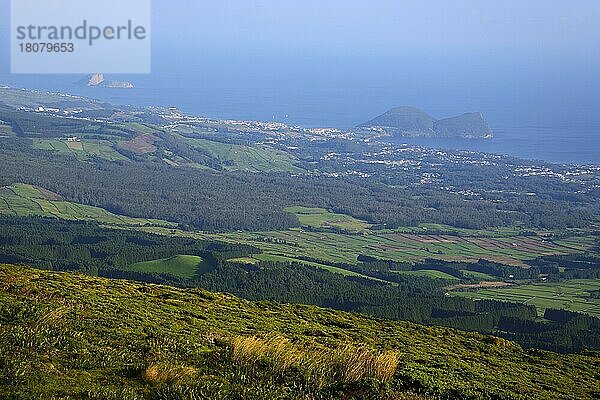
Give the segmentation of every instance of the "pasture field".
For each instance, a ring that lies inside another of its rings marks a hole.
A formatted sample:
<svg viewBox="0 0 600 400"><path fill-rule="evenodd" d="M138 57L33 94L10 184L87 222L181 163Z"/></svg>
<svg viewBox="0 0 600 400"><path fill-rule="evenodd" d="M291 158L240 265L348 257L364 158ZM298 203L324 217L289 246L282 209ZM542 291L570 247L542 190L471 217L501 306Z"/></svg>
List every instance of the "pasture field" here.
<svg viewBox="0 0 600 400"><path fill-rule="evenodd" d="M108 141L98 140L88 140L84 139L80 142L68 142L56 139L33 139L33 147L38 149L57 152L66 155L73 155L80 159L86 159L92 157L97 157L112 161L125 161L129 159L119 153L112 147L112 143Z"/></svg>
<svg viewBox="0 0 600 400"><path fill-rule="evenodd" d="M416 270L414 271L393 271L393 272L404 276L411 277L421 277L437 279L441 279L451 281L457 281L460 279L451 275L440 271L434 270Z"/></svg>
<svg viewBox="0 0 600 400"><path fill-rule="evenodd" d="M475 262L482 258L511 265L525 267L524 261L546 254L569 254L584 251L593 247L595 238L591 236L577 236L552 242L536 236L486 238L478 237L462 237L446 235L422 235L399 233L380 233L376 231L365 231L362 235L325 232L310 232L296 229L286 231L250 233L200 234L215 239L250 244L260 248L267 253L282 254L288 257L306 256L328 262L357 263L357 257L362 254L378 258L411 263L430 258L451 261L466 261Z"/></svg>
<svg viewBox="0 0 600 400"><path fill-rule="evenodd" d="M207 151L214 157L220 160L228 170L240 170L252 172L301 172L303 170L293 165L297 160L289 154L283 151L264 146L256 145L251 146L245 145L224 143L203 139L198 139L182 138L190 145Z"/></svg>
<svg viewBox="0 0 600 400"><path fill-rule="evenodd" d="M447 225L430 223L424 223L417 226L403 227L387 230L388 233L424 234L443 234L465 236L494 237L510 237L523 235L524 231L522 228L516 227L501 227L490 229L475 229L459 228Z"/></svg>
<svg viewBox="0 0 600 400"><path fill-rule="evenodd" d="M297 259L281 255L266 253L261 254L257 254L252 256L254 259L263 261L286 262L295 262L306 265L321 269L326 270L330 272L340 274L346 276L351 276L383 282L386 282L379 279L368 276L352 271L341 268L319 263Z"/></svg>
<svg viewBox="0 0 600 400"><path fill-rule="evenodd" d="M364 221L359 220L350 216L342 214L336 214L321 208L312 208L297 206L285 208L285 211L295 214L302 225L313 228L326 229L334 229L344 231L348 233L360 233L371 227L372 225Z"/></svg>
<svg viewBox="0 0 600 400"><path fill-rule="evenodd" d="M33 108L40 106L48 107L49 106L55 106L59 103L62 103L62 107L71 106L74 108L93 109L99 109L101 103L97 101L75 96L32 90L19 89L0 87L0 98L2 98L2 102L8 106L16 108L22 107Z"/></svg>
<svg viewBox="0 0 600 400"><path fill-rule="evenodd" d="M189 279L193 278L197 274L207 272L212 268L207 263L203 262L202 258L198 256L188 255L177 255L168 258L137 263L124 268L125 270L130 271L148 273L158 273L167 274L182 278Z"/></svg>
<svg viewBox="0 0 600 400"><path fill-rule="evenodd" d="M14 134L11 126L3 121L0 120L0 137L10 137L14 136Z"/></svg>
<svg viewBox="0 0 600 400"><path fill-rule="evenodd" d="M589 292L600 290L600 279L582 279L580 280L573 280L557 283L541 283L522 285L517 285L504 288L489 289L485 289L474 291L452 291L451 295L475 299L486 299L513 302L534 305L538 308L540 315L543 315L544 310L548 308L569 310L588 314L596 317L600 317L600 299L594 299L589 296Z"/></svg>
<svg viewBox="0 0 600 400"><path fill-rule="evenodd" d="M476 261L483 259L525 267L524 261L546 254L567 254L585 251L593 247L595 238L591 236L574 236L555 241L551 241L539 236L492 237L415 234L387 230L382 232L366 229L367 224L351 217L331 213L321 209L294 207L287 209L297 214L303 223L317 227L332 226L354 229L356 233L348 234L329 232L311 232L300 229L271 232L239 232L215 234L202 232L191 232L176 230L177 224L159 220L127 217L111 213L101 208L63 201L60 196L40 188L22 184L0 188L0 214L19 216L42 216L66 219L95 221L108 227L135 229L169 236L173 235L251 245L259 248L265 253L258 257L284 261L295 261L333 272L353 276L364 276L330 264L346 263L356 265L359 254L400 262L413 263L429 258L452 261ZM494 280L482 275L472 276L480 280ZM308 257L319 262L302 261L302 257Z"/></svg>
<svg viewBox="0 0 600 400"><path fill-rule="evenodd" d="M151 135L161 132L161 130L157 127L145 124L134 122L124 123L119 126L128 131L133 131L138 134L142 134Z"/></svg>
<svg viewBox="0 0 600 400"><path fill-rule="evenodd" d="M22 184L16 184L8 187L0 188L0 214L16 216L31 216L52 217L69 220L80 220L93 221L110 226L124 226L131 227L150 226L173 227L177 225L165 221L150 219L128 217L115 214L101 208L63 201L58 195L30 185Z"/></svg>
<svg viewBox="0 0 600 400"><path fill-rule="evenodd" d="M466 270L461 270L462 273L467 277L475 279L479 281L494 281L498 280L498 277L491 275L479 272Z"/></svg>
<svg viewBox="0 0 600 400"><path fill-rule="evenodd" d="M249 257L237 257L239 258L228 259L227 261L235 263L246 264L254 265L259 263L259 260L255 258Z"/></svg>
<svg viewBox="0 0 600 400"><path fill-rule="evenodd" d="M130 140L122 142L119 144L121 148L134 153L142 155L145 154L150 154L156 152L157 148L154 143L160 139L158 137L151 134L145 134L141 134Z"/></svg>

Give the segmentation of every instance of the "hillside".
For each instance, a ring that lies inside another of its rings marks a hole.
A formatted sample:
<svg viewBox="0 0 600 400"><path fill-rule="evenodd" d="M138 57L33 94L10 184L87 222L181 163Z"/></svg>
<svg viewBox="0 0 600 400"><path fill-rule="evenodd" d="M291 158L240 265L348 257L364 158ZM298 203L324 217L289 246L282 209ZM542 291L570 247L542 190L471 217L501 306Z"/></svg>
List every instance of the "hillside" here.
<svg viewBox="0 0 600 400"><path fill-rule="evenodd" d="M484 118L482 113L466 113L460 116L448 118L437 121L434 125L434 130L439 136L446 137L459 137L470 138L487 137L492 135L492 130Z"/></svg>
<svg viewBox="0 0 600 400"><path fill-rule="evenodd" d="M412 107L405 106L394 108L379 116L358 126L361 128L382 128L392 134L402 136L445 137L472 138L488 138L493 135L492 131L485 119L482 113L466 113L458 116L437 120L419 109Z"/></svg>
<svg viewBox="0 0 600 400"><path fill-rule="evenodd" d="M377 126L394 128L406 134L425 135L434 133L433 129L434 125L435 119L424 112L416 108L407 106L394 108L379 116L365 123L360 125L360 127L366 127Z"/></svg>
<svg viewBox="0 0 600 400"><path fill-rule="evenodd" d="M336 398L377 399L488 398L502 399L593 398L600 392L600 359L592 355L562 355L541 351L523 351L516 345L502 339L440 328L425 327L405 322L388 322L367 317L308 306L249 302L227 295L210 293L199 289L185 290L96 278L75 274L49 272L22 267L0 265L0 323L0 397L26 399L72 398L101 399L315 399Z"/></svg>

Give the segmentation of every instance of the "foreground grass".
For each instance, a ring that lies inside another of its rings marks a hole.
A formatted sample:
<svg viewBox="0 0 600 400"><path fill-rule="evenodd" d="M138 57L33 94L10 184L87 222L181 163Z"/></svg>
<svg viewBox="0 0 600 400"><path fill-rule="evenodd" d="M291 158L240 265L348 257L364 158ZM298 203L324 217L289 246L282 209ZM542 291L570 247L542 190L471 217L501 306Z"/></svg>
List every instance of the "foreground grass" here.
<svg viewBox="0 0 600 400"><path fill-rule="evenodd" d="M48 272L21 267L0 265L0 398L15 399L364 399L423 399L438 398L507 399L592 398L600 393L600 358L592 355L562 355L541 351L523 351L515 344L498 338L400 322L388 322L367 317L308 306L249 302L227 295L95 278L74 274Z"/></svg>

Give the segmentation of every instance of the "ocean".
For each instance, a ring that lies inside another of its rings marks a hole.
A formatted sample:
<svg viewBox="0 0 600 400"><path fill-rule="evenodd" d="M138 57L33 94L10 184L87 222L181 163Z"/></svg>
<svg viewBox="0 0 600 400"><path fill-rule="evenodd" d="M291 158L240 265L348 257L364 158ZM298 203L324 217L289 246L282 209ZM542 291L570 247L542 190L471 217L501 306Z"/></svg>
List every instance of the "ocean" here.
<svg viewBox="0 0 600 400"><path fill-rule="evenodd" d="M437 118L441 118L474 111L483 111L494 132L494 138L490 140L399 138L395 142L421 145L436 148L473 150L557 163L600 164L600 75L590 70L565 66L544 69L536 63L513 65L504 60L484 60L476 58L469 64L445 60L442 69L439 60L430 57L410 60L362 58L326 55L297 57L292 55L275 57L262 54L204 54L180 56L166 54L155 58L152 75L107 75L108 79L132 81L136 87L131 90L81 87L73 84L83 76L63 75L35 76L0 74L0 84L75 94L121 104L144 106L174 106L187 113L215 118L278 121L306 127L327 127L350 128L397 106L408 105L417 107Z"/></svg>

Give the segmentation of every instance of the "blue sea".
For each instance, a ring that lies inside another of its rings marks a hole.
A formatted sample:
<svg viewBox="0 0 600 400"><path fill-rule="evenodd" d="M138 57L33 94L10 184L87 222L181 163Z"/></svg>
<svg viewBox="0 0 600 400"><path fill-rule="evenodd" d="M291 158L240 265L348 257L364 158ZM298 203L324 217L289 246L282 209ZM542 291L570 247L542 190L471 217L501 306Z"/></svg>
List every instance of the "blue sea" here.
<svg viewBox="0 0 600 400"><path fill-rule="evenodd" d="M441 58L423 55L406 59L346 56L337 54L306 55L224 54L155 54L152 75L107 75L108 79L132 81L136 87L130 90L80 87L73 84L83 76L63 75L36 76L0 74L0 83L12 86L63 92L95 98L119 104L174 106L185 112L214 118L277 121L308 127L327 127L350 128L374 117L395 106L408 105L418 107L437 118L441 118L478 110L484 113L495 134L492 140L412 139L397 139L399 143L415 144L438 148L474 150L558 163L600 164L600 74L590 66L576 64L542 65L534 60L514 60L474 57L466 64L464 58Z"/></svg>

